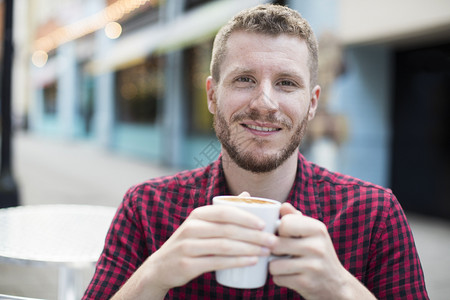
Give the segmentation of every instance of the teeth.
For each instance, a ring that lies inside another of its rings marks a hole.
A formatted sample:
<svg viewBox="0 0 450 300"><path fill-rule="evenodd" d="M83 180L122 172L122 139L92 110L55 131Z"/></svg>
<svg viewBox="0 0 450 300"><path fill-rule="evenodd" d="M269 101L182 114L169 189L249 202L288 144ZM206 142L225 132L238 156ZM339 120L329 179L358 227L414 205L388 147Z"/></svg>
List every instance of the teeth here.
<svg viewBox="0 0 450 300"><path fill-rule="evenodd" d="M245 125L249 128L255 130L267 132L277 131L279 129L277 128L261 127L260 126L250 125Z"/></svg>

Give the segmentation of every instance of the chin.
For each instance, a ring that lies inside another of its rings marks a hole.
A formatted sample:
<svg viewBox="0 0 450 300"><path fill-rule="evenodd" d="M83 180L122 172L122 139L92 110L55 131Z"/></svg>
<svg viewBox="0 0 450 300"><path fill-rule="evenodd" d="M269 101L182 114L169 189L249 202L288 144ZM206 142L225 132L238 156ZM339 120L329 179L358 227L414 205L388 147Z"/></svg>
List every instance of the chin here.
<svg viewBox="0 0 450 300"><path fill-rule="evenodd" d="M263 151L259 156L258 153L245 151L245 153L241 153L235 157L231 157L234 162L241 168L250 172L258 174L271 172L280 166L287 159L278 152L274 152L273 154L268 154Z"/></svg>

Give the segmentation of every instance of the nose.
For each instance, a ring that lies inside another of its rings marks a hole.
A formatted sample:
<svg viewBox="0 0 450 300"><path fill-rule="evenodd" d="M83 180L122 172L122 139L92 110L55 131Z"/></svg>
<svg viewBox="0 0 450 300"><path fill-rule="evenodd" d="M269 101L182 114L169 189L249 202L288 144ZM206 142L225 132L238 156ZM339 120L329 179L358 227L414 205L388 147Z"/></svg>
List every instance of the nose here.
<svg viewBox="0 0 450 300"><path fill-rule="evenodd" d="M277 111L279 108L278 101L277 103L276 99L273 86L270 82L261 82L258 89L255 90L255 95L249 104L250 109L262 111L268 113Z"/></svg>

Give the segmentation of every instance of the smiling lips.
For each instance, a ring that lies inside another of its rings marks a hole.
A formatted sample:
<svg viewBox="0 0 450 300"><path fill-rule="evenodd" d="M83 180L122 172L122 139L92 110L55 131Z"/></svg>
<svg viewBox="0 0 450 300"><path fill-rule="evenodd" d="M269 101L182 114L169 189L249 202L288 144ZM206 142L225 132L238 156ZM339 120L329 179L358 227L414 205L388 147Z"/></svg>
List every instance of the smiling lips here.
<svg viewBox="0 0 450 300"><path fill-rule="evenodd" d="M243 123L245 124L240 124L244 127L248 129L252 132L258 134L269 134L271 133L280 131L281 129L280 127L268 126L263 126L252 124L247 124Z"/></svg>

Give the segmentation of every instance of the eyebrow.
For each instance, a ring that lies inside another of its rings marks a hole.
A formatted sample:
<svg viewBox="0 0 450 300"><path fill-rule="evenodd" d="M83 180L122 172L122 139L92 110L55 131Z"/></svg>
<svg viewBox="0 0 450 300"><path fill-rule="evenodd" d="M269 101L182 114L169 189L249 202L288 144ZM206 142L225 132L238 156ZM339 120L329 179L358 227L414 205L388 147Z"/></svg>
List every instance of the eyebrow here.
<svg viewBox="0 0 450 300"><path fill-rule="evenodd" d="M238 66L237 67L229 72L229 74L243 73L247 74L251 74L255 73L252 69L244 67Z"/></svg>
<svg viewBox="0 0 450 300"><path fill-rule="evenodd" d="M294 71L293 72L287 71L289 72L282 72L278 74L276 74L280 77L294 78L297 83L303 87L307 86L305 85L306 81L305 82L304 76Z"/></svg>
<svg viewBox="0 0 450 300"><path fill-rule="evenodd" d="M249 68L238 66L237 67L233 69L227 74L221 74L226 76L221 76L221 81L232 78L238 74L247 74L251 75L256 73Z"/></svg>
<svg viewBox="0 0 450 300"><path fill-rule="evenodd" d="M299 78L302 80L303 80L303 76L299 73L293 70L287 70L276 74L279 76L284 77L292 77ZM229 72L229 74L242 73L248 74L252 74L256 72L253 69L245 67L237 66L237 67Z"/></svg>

